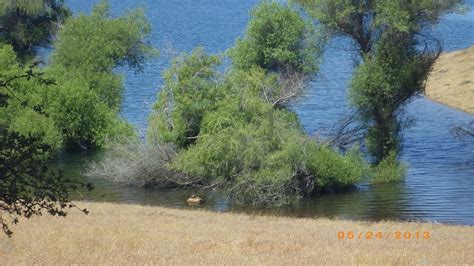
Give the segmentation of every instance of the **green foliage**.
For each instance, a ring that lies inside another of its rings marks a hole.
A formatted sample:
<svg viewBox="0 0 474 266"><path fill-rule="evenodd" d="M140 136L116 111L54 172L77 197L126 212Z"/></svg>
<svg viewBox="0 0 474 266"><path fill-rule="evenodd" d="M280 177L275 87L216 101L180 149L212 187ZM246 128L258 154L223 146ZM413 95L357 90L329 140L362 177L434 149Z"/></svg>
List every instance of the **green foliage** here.
<svg viewBox="0 0 474 266"><path fill-rule="evenodd" d="M159 95L154 109L161 111L152 115L149 132L155 133L148 140L154 140L153 136L158 136L158 141L170 142L181 148L170 164L172 170L183 173L185 177L200 181L203 186L225 186L231 193L235 201L259 205L280 205L287 204L325 189L351 186L363 178L365 166L354 154L346 157L306 137L295 113L275 103L272 99L281 97L286 93L278 81L279 77L258 67L254 67L246 70L235 69L224 75L219 74L215 68L218 61L216 57L207 55L200 48L189 55L181 55L165 74L167 83ZM193 134L192 142L184 142L190 138L189 131Z"/></svg>
<svg viewBox="0 0 474 266"><path fill-rule="evenodd" d="M145 41L150 32L150 27L141 11L135 11L121 17L115 18L110 17L108 12L109 8L107 2L103 1L95 6L91 15L81 15L68 19L60 31L54 44L55 49L51 57L52 61L46 72L48 76L54 77L57 87L53 90L42 90L42 97L45 107L62 134L66 149L91 148L101 148L105 146L107 139L111 139L126 135L133 135L133 129L119 117L119 109L122 98L122 77L114 72L115 67L127 65L141 71L146 58L156 54L155 50Z"/></svg>
<svg viewBox="0 0 474 266"><path fill-rule="evenodd" d="M420 32L422 26L436 23L442 14L454 11L457 11L463 0L428 0L414 1L396 0L392 1L380 0L365 1L361 0L291 0L303 6L310 15L335 32L339 34L345 35L353 39L357 45L362 55L369 53L384 31L388 29L406 33Z"/></svg>
<svg viewBox="0 0 474 266"><path fill-rule="evenodd" d="M37 48L50 44L50 42L59 25L69 16L69 11L65 6L63 0L0 0L0 43L8 44L12 45L19 58L25 61L35 55Z"/></svg>
<svg viewBox="0 0 474 266"><path fill-rule="evenodd" d="M44 91L43 97L47 99L46 106L46 111L55 122L55 125L59 128L63 138L65 148L69 149L84 148L98 148L105 147L106 141L110 138L116 138L123 135L134 136L133 128L122 120L115 111L110 108L106 103L101 100L99 95L88 87L87 83L82 80L77 79L73 79L69 81L64 81L56 86L54 90L50 90Z"/></svg>
<svg viewBox="0 0 474 266"><path fill-rule="evenodd" d="M377 15L376 24L380 26L390 27L398 31L407 33L410 32L417 32L421 30L421 28L427 24L433 24L437 22L442 14L458 10L459 5L464 1L460 0L431 0L411 1L397 0L395 1L377 1L375 8Z"/></svg>
<svg viewBox="0 0 474 266"><path fill-rule="evenodd" d="M272 2L268 2L264 1L253 10L251 14L251 19L244 38L237 40L235 47L231 48L228 53L233 62L233 66L240 69L246 69L256 66L272 71L288 73L294 72L304 74L311 74L316 72L318 68L318 60L322 52L325 39L321 30L316 28L312 23L304 20L297 12L286 6Z"/></svg>
<svg viewBox="0 0 474 266"><path fill-rule="evenodd" d="M422 92L424 88L424 84L432 64L436 58L436 55L417 54L415 44L410 37L400 37L400 33L396 36L399 40L396 44L391 40L395 37L385 32L386 36L380 40L373 56L366 59L356 71L351 84L349 96L352 104L357 108L361 119L368 126L367 147L370 153L379 161L386 157L392 150L399 150L400 142L399 135L404 123L399 117L405 104L416 95Z"/></svg>
<svg viewBox="0 0 474 266"><path fill-rule="evenodd" d="M54 151L50 145L46 144L49 140L44 137L47 129L37 127L34 123L43 122L40 118L48 119L41 107L32 105L19 97L23 91L21 86L38 80L44 84L48 84L40 75L30 70L25 74L14 74L20 68L15 61L15 57L11 46L5 45L0 48L0 61L12 63L9 70L1 73L0 84L0 98L4 99L0 105L0 112L7 116L1 116L0 127L0 225L6 235L11 236L12 232L9 226L18 223L20 217L29 218L42 215L43 211L56 216L66 216L66 208L78 207L70 201L69 196L70 191L86 184L72 181L65 177L61 172L57 173L49 171L46 165L46 160L49 154ZM15 106L14 108L19 118L22 118L24 123L21 128L30 132L16 132L15 123L19 122L9 115L15 103L21 103L21 107ZM31 119L29 124L32 129L28 129L26 121L30 118L35 119L33 124ZM26 117L24 113L28 108L30 117ZM87 184L87 188L92 189L91 185ZM37 117L31 116L33 111ZM87 213L87 209L82 211Z"/></svg>
<svg viewBox="0 0 474 266"><path fill-rule="evenodd" d="M353 106L357 108L360 120L367 128L366 144L370 154L375 157L376 163L381 163L391 152L400 150L401 131L406 124L402 116L404 106L415 96L424 90L424 82L434 62L441 51L441 47L438 43L419 34L424 26L431 25L437 22L441 15L457 10L461 0L432 0L410 1L399 0L389 1L382 0L366 1L338 0L293 0L306 8L309 14L336 33L347 36L353 40L358 49L363 61L356 71L350 87L350 99ZM424 45L424 50L420 49Z"/></svg>
<svg viewBox="0 0 474 266"><path fill-rule="evenodd" d="M378 165L374 166L372 170L373 172L373 176L372 183L380 183L397 182L403 180L405 176L406 172L406 166L399 163L397 159L397 154L393 149Z"/></svg>
<svg viewBox="0 0 474 266"><path fill-rule="evenodd" d="M121 76L113 72L116 67L126 65L141 71L144 62L147 57L157 53L146 41L150 31L149 25L141 11L135 11L121 17L113 18L108 15L108 4L104 1L95 6L92 16L82 15L70 18L66 21L56 37L50 65L42 70L54 83L46 86L41 82L16 80L9 85L22 102L8 100L8 105L0 110L2 115L0 119L9 129L26 136L35 135L54 150L64 147L68 149L88 149L103 148L109 139L134 135L133 129L120 118L119 110L123 85ZM37 72L40 68L34 67L29 70L18 65L14 52L4 47L0 51L0 60L4 63L0 69L0 75L6 78L10 75L19 75L31 70ZM23 108L26 102L33 107L41 105L48 116L41 116L30 108Z"/></svg>
<svg viewBox="0 0 474 266"><path fill-rule="evenodd" d="M52 72L54 76L60 76L66 80L73 78L87 81L89 88L95 91L112 109L116 110L120 107L122 87L122 77L112 72L118 66L127 65L141 71L146 58L157 53L146 41L150 33L151 28L142 11L137 10L117 18L109 17L109 7L106 0L95 6L91 15L81 15L68 19L60 31L54 44L54 51L52 55Z"/></svg>
<svg viewBox="0 0 474 266"><path fill-rule="evenodd" d="M322 23L329 26L335 30L340 31L345 33L356 32L361 25L368 22L368 26L375 25L382 27L389 27L397 30L406 32L420 29L420 22L427 23L436 23L442 14L459 10L462 0L423 0L417 1L395 0L391 1L379 0L366 1L360 0L355 1L351 0L292 0L304 7L310 15L317 19ZM363 15L370 19L364 21L360 20Z"/></svg>
<svg viewBox="0 0 474 266"><path fill-rule="evenodd" d="M150 124L149 137L156 138L163 142L171 142L180 147L186 147L195 142L195 138L199 135L200 125L204 112L214 109L215 103L220 97L221 92L218 83L219 76L215 70L220 63L218 56L210 56L206 54L202 48L198 48L189 55L184 54L174 59L171 66L164 74L165 84L160 93L158 99L153 108L153 114L150 118Z"/></svg>
<svg viewBox="0 0 474 266"><path fill-rule="evenodd" d="M316 185L319 189L332 188L339 189L350 188L355 184L361 182L363 177L368 176L368 168L360 152L355 148L351 149L343 156L342 156L327 146L317 146L313 144L313 151L308 154L308 161L307 166L310 172L318 177Z"/></svg>
<svg viewBox="0 0 474 266"><path fill-rule="evenodd" d="M24 137L33 137L40 140L44 144L49 145L50 150L54 151L59 149L62 143L62 137L52 118L35 111L36 107L41 106L42 100L38 92L38 88L44 88L44 84L42 84L35 79L33 80L19 79L15 77L23 76L31 70L20 66L18 62L12 46L8 45L4 45L0 47L0 79L4 82L0 89L0 93L4 98L4 102L0 107L0 126L9 131L18 133ZM25 108L26 105L31 108Z"/></svg>

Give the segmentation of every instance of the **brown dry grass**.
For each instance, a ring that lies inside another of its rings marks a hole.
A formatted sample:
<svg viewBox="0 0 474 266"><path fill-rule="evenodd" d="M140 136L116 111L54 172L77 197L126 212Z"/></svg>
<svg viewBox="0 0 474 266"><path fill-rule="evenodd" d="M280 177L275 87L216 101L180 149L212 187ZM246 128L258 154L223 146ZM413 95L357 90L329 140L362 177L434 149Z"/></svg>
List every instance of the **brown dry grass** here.
<svg viewBox="0 0 474 266"><path fill-rule="evenodd" d="M432 72L427 82L426 91L426 95L431 99L449 106L460 109L467 112L474 113L474 46L464 50L442 54L435 64Z"/></svg>
<svg viewBox="0 0 474 266"><path fill-rule="evenodd" d="M356 263L371 264L405 264L474 263L474 227L462 226L451 226L423 223L380 222L376 223L345 221L322 219L301 219L244 215L240 214L168 209L157 207L100 203L80 203L92 212L87 216L73 210L67 218L57 217L42 217L24 221L14 227L15 233L12 239L0 238L0 260L2 265L19 264L137 264L284 264L352 264ZM337 234L339 230L392 232L397 230L408 231L429 231L432 235L430 240L338 240Z"/></svg>

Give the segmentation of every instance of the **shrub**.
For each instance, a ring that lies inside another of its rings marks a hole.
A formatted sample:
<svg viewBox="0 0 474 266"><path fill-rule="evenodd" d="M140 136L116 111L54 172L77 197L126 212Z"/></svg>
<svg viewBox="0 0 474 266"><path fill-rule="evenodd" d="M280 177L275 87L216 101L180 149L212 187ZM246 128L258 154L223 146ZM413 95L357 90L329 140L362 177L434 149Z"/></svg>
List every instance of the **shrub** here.
<svg viewBox="0 0 474 266"><path fill-rule="evenodd" d="M46 104L46 110L54 121L56 126L60 129L66 149L84 148L84 149L105 147L107 139L117 138L123 135L128 136L134 135L133 128L120 118L116 112L109 108L107 104L100 100L100 96L92 90L82 81L77 79L68 81L64 81L60 84L56 86L54 90L49 90L45 91L43 97L49 101Z"/></svg>
<svg viewBox="0 0 474 266"><path fill-rule="evenodd" d="M127 154L138 154L120 164L135 170L126 174L137 177L146 176L144 169L150 169L156 184L166 184L167 177L160 174L171 171L175 185L193 184L202 187L218 187L226 189L235 201L259 206L288 204L328 188L348 187L360 181L367 170L359 154L354 151L345 156L307 137L294 112L286 107L289 100L297 97L300 87L298 78L317 69L317 58L320 51L311 50L307 41L308 25L295 11L277 4L264 3L255 10L246 37L238 42L230 52L234 66L224 74L217 72L221 62L217 56L207 55L200 47L189 54L183 54L173 61L169 70L164 73L165 85L159 94L151 115L148 132L148 143L157 141L160 146L177 147L176 153L168 160L163 160L159 155L152 166L137 162L150 162L156 155L143 156L149 152L133 150ZM121 176L114 169L110 174ZM294 73L297 79L289 79Z"/></svg>
<svg viewBox="0 0 474 266"><path fill-rule="evenodd" d="M395 151L391 151L388 156L377 165L374 166L372 170L373 171L372 176L373 176L372 183L382 183L397 182L403 180L405 176L406 172L406 166L398 162L397 158L397 154Z"/></svg>
<svg viewBox="0 0 474 266"><path fill-rule="evenodd" d="M11 45L22 62L26 62L34 57L39 47L46 47L51 43L52 37L59 27L70 14L70 13L63 0L6 0L2 0L0 4L0 42Z"/></svg>
<svg viewBox="0 0 474 266"><path fill-rule="evenodd" d="M130 136L134 134L132 127L124 122L119 115L119 110L122 94L122 77L113 71L118 66L127 65L140 71L147 57L157 52L145 41L150 32L150 27L141 11L135 11L117 18L112 18L109 13L109 6L105 0L95 6L91 15L80 15L68 19L60 30L54 43L54 50L51 57L51 63L46 69L46 74L54 79L57 85L47 90L43 90L41 94L45 108L62 135L66 149L97 149L104 148L108 140L124 136Z"/></svg>
<svg viewBox="0 0 474 266"><path fill-rule="evenodd" d="M237 202L259 205L285 205L327 188L348 187L361 180L365 172L364 163L355 152L345 157L327 147L317 143L306 136L294 112L275 104L266 95L273 95L278 98L282 91L276 75L270 74L259 68L253 68L249 71L237 70L227 73L220 86L222 95L213 101L213 108L205 110L199 125L199 134L195 142L179 152L170 165L174 170L199 179L209 186L220 186L226 188ZM188 93L184 90L177 90L173 96L180 97L179 93Z"/></svg>

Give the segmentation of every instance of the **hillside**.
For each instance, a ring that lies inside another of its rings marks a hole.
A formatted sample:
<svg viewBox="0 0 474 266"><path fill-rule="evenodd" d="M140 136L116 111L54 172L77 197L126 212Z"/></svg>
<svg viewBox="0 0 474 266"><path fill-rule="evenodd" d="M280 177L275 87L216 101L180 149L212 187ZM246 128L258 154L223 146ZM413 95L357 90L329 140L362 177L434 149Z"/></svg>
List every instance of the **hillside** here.
<svg viewBox="0 0 474 266"><path fill-rule="evenodd" d="M474 113L474 45L468 49L442 54L436 63L430 76L427 82L426 91L426 96L433 100L467 112Z"/></svg>

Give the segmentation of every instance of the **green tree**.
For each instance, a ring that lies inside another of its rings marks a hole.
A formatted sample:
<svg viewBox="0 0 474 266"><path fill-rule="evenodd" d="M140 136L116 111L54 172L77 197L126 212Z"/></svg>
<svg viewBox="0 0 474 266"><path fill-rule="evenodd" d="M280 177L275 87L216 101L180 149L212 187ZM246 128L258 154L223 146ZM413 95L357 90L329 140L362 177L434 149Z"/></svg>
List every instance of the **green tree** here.
<svg viewBox="0 0 474 266"><path fill-rule="evenodd" d="M404 0L386 1L381 0L363 1L341 0L294 0L305 7L308 12L336 34L347 36L353 41L362 59L362 63L358 68L351 84L350 93L351 102L359 112L361 120L368 127L367 140L368 151L375 157L377 163L382 161L394 150L398 152L400 145L400 133L404 125L402 115L404 106L415 96L424 91L424 82L434 62L441 51L441 47L438 41L425 37L421 32L425 26L435 24L442 14L456 10L462 1L458 0L433 0L411 1Z"/></svg>
<svg viewBox="0 0 474 266"><path fill-rule="evenodd" d="M181 148L185 148L196 141L196 139L200 132L201 123L204 113L215 109L216 101L223 96L222 87L218 83L220 75L216 72L216 68L220 63L219 57L215 56L207 55L202 48L197 48L189 55L183 54L173 60L170 68L164 72L165 84L158 96L158 99L153 107L153 112L150 118L150 129L148 133L151 138L155 138L162 142L171 142Z"/></svg>
<svg viewBox="0 0 474 266"><path fill-rule="evenodd" d="M386 158L390 152L400 150L402 129L408 125L403 116L404 106L415 96L423 92L425 81L433 63L438 56L438 53L419 53L413 38L407 37L402 33L397 32L395 36L385 32L386 37L378 41L373 56L367 58L356 71L352 81L349 93L350 102L357 108L360 120L367 126L368 130L366 138L366 144L368 151L376 158L377 163Z"/></svg>
<svg viewBox="0 0 474 266"><path fill-rule="evenodd" d="M389 1L379 0L355 0L291 0L304 7L307 12L321 23L330 29L333 33L346 36L352 39L356 45L359 53L363 57L369 54L374 46L381 37L383 32L396 30L402 32L414 34L419 33L422 28L427 25L436 23L442 14L459 10L462 0L422 0L418 1L400 0Z"/></svg>
<svg viewBox="0 0 474 266"><path fill-rule="evenodd" d="M41 116L29 109L22 108L21 102L10 101L8 107L1 110L0 121L4 120L10 130L26 136L33 134L56 151L63 147L70 150L77 149L94 149L104 147L107 141L124 135L129 136L134 135L133 128L120 118L119 111L122 99L123 79L121 75L113 72L116 67L126 65L140 71L146 59L157 53L146 40L150 32L150 27L142 12L137 10L116 18L110 16L108 3L104 1L94 7L93 14L67 18L56 36L50 64L41 70L45 79L54 79L56 83L46 86L40 82L17 80L9 84L23 100L33 106L42 105L49 116ZM0 71L5 75L17 74L28 70L16 62L15 53L5 45L0 51L0 58L3 62ZM38 71L39 67L35 66L31 70Z"/></svg>
<svg viewBox="0 0 474 266"><path fill-rule="evenodd" d="M321 55L325 42L325 38L321 30L316 28L311 22L304 20L300 14L289 7L277 3L264 1L251 11L251 18L245 34L243 38L238 40L233 48L229 49L228 53L233 62L233 67L241 69L246 69L256 66L275 72L286 73L292 73L311 74L316 72L318 67L318 61Z"/></svg>
<svg viewBox="0 0 474 266"><path fill-rule="evenodd" d="M13 46L15 51L23 62L35 56L37 48L46 46L50 44L53 36L58 28L70 14L63 0L0 0L0 43L9 44Z"/></svg>
<svg viewBox="0 0 474 266"><path fill-rule="evenodd" d="M116 67L126 65L140 72L147 58L158 54L147 40L151 32L151 28L142 10L134 10L122 16L114 18L110 16L108 1L102 1L95 5L91 15L81 15L69 18L58 33L51 58L51 67L50 71L55 77L59 76L62 80L75 79L81 79L87 82L90 89L94 91L114 110L118 110L120 106L123 86L122 76L112 72Z"/></svg>
<svg viewBox="0 0 474 266"><path fill-rule="evenodd" d="M133 135L133 129L119 117L119 111L122 100L123 77L113 71L116 67L126 65L140 72L147 58L157 54L156 50L146 41L150 33L150 26L141 10L133 11L116 18L111 17L109 13L109 5L105 0L95 6L91 15L81 15L69 18L58 33L51 58L51 63L46 70L47 75L56 78L59 89L55 91L49 90L42 90L46 108L62 133L65 145L67 149L90 148L103 148L107 139L114 138L121 135Z"/></svg>

